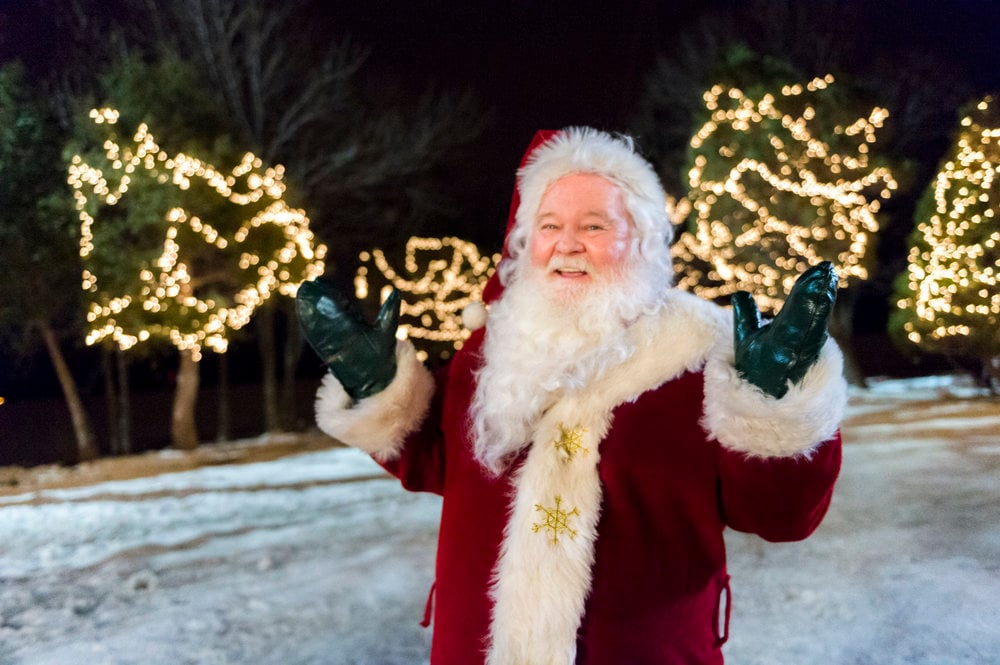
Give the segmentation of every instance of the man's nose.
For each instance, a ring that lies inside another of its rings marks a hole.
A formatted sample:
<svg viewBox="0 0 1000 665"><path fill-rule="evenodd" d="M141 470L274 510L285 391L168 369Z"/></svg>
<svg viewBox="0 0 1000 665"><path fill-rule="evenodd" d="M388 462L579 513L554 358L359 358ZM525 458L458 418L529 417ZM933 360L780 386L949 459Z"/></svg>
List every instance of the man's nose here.
<svg viewBox="0 0 1000 665"><path fill-rule="evenodd" d="M568 254L577 253L583 251L584 247L581 241L577 230L568 226L562 229L557 240L556 248L560 253Z"/></svg>

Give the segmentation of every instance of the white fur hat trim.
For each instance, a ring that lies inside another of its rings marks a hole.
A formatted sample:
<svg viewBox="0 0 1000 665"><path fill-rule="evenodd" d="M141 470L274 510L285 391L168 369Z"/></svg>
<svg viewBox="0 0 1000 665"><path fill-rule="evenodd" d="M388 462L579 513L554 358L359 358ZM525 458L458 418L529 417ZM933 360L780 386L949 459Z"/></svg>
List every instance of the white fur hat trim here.
<svg viewBox="0 0 1000 665"><path fill-rule="evenodd" d="M474 331L480 329L485 325L487 317L487 310L485 305L480 302L473 302L464 308L461 315L463 326L470 331Z"/></svg>

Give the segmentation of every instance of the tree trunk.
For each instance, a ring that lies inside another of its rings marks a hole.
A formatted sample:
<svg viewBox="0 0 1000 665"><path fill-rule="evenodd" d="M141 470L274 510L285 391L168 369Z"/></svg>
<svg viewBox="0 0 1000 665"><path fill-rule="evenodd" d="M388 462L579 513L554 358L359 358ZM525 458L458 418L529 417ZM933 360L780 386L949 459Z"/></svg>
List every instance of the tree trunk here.
<svg viewBox="0 0 1000 665"><path fill-rule="evenodd" d="M199 385L199 368L191 350L181 350L174 397L171 428L173 448L184 450L192 450L198 447L198 437L195 419L195 408Z"/></svg>
<svg viewBox="0 0 1000 665"><path fill-rule="evenodd" d="M281 431L281 426L278 405L277 356L274 326L274 307L272 303L268 303L257 309L256 318L258 343L262 367L262 382L266 431L271 432Z"/></svg>
<svg viewBox="0 0 1000 665"><path fill-rule="evenodd" d="M218 354L218 412L217 441L222 442L230 440L231 436L230 384L229 381L229 371L228 356L226 353Z"/></svg>
<svg viewBox="0 0 1000 665"><path fill-rule="evenodd" d="M71 373L57 342L55 333L47 323L39 322L39 327L52 363L54 367L70 413L77 444L76 451L76 462L88 461L96 458L98 453L94 435Z"/></svg>
<svg viewBox="0 0 1000 665"><path fill-rule="evenodd" d="M104 386L105 404L107 416L107 432L109 452L114 455L123 453L119 437L119 426L120 422L118 414L119 403L117 391L117 381L112 366L112 356L113 350L104 344L101 355L101 366Z"/></svg>
<svg viewBox="0 0 1000 665"><path fill-rule="evenodd" d="M117 382L118 394L117 423L119 448L122 454L128 454L132 452L131 435L131 428L130 383L128 373L129 360L125 352L116 347Z"/></svg>
<svg viewBox="0 0 1000 665"><path fill-rule="evenodd" d="M286 318L286 327L287 331L284 352L284 361L281 402L281 411L286 429L296 430L297 426L298 413L296 407L296 372L303 348L304 339L293 310Z"/></svg>

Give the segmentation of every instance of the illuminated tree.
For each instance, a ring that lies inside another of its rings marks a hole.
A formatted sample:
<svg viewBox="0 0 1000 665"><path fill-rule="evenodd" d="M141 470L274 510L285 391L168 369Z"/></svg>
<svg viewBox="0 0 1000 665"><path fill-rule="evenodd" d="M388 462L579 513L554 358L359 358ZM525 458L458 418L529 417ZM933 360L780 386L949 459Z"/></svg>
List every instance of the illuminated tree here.
<svg viewBox="0 0 1000 665"><path fill-rule="evenodd" d="M838 84L843 83L849 73L852 84L866 91L892 112L891 128L879 137L880 154L894 155L894 173L901 186L891 208L909 207L905 166L915 169L914 182L925 182L948 141L955 111L970 95L969 69L949 49L906 39L895 45L889 58L884 47L884 30L899 10L893 3L836 2L806 3L745 0L699 11L661 50L648 74L630 126L653 161L669 193L679 198L687 193L683 169L688 141L697 127L701 93L716 83L736 84L744 90L771 77L774 63L779 60L800 73L787 81L805 80L817 73L838 72ZM900 224L908 229L913 215L901 209L899 218L884 213L881 226ZM741 66L739 60L755 52L751 67Z"/></svg>
<svg viewBox="0 0 1000 665"><path fill-rule="evenodd" d="M903 45L886 59L880 35L892 10L878 3L778 3L765 0L751 0L723 10L705 12L663 49L645 81L643 94L631 126L680 209L687 198L689 139L707 120L701 94L715 84L738 88L752 98L780 89L782 83L806 82L815 74L837 73L836 83L823 92L840 96L839 113L855 108L854 117L865 115L875 105L891 110L891 118L878 133L877 153L889 163L899 187L878 212L878 244L867 246L862 264L869 277L840 291L830 326L845 352L845 370L852 381L863 382L864 375L854 356L852 335L856 332L878 332L879 316L854 319L860 302L890 302L892 280L903 265L898 259L911 226L919 187L930 178L950 136L956 108L970 96L969 71L950 54L916 44ZM824 110L817 121L832 117ZM704 271L710 266L703 264L695 268Z"/></svg>
<svg viewBox="0 0 1000 665"><path fill-rule="evenodd" d="M493 273L500 257L482 256L475 244L452 237L440 238L411 237L406 244L403 272L393 268L381 249L360 253L361 263L354 278L355 294L363 303L374 293L379 293L379 305L393 287L402 292L401 319L398 336L413 338L420 359L447 359L468 338L470 331L463 325L462 314L469 304L479 302L487 280Z"/></svg>
<svg viewBox="0 0 1000 665"><path fill-rule="evenodd" d="M246 325L257 308L275 294L294 295L300 281L323 274L326 246L315 244L306 215L284 202L283 167L265 167L260 159L249 152L227 173L184 152L171 155L161 147L143 123L128 140L119 136L117 111L106 108L90 112L102 142L73 157L68 173L80 219L80 254L84 261L83 288L90 295L88 345L110 338L124 350L156 337L169 340L181 353L175 398L172 437L175 447L190 448L198 444L193 412L198 384L197 363L204 347L223 354L228 344L228 333Z"/></svg>
<svg viewBox="0 0 1000 665"><path fill-rule="evenodd" d="M950 152L918 206L906 273L896 282L897 308L890 317L890 328L896 340L923 350L979 360L985 373L992 374L994 389L1000 389L1000 218L1000 112L993 97L988 96L969 109L962 119Z"/></svg>
<svg viewBox="0 0 1000 665"><path fill-rule="evenodd" d="M469 166L459 161L463 150L482 133L487 115L471 95L431 89L414 96L411 82L381 81L383 74L364 68L370 51L316 17L314 3L277 3L266 0L167 0L134 4L142 9L130 21L129 42L153 53L168 46L208 81L204 105L224 110L225 133L269 163L282 163L321 236L339 240L332 248L331 265L351 266L358 248L367 246L373 236L399 244L418 229L457 217L457 209L468 190L452 174ZM281 404L292 402L295 371L303 345L298 325L287 325L280 336L282 301L267 303L256 315L254 328L260 348L265 420L269 431L283 428ZM285 338L283 385L278 386L279 364L277 342ZM294 313L286 307L283 319L294 323Z"/></svg>
<svg viewBox="0 0 1000 665"><path fill-rule="evenodd" d="M713 300L741 290L753 292L763 308L777 309L798 275L809 266L828 259L835 264L844 287L850 278L864 279L868 274L863 260L878 226L876 213L897 186L889 169L869 154L888 112L877 107L861 118L852 115L832 91L832 75L799 84L784 85L777 92L745 92L737 87L716 85L703 94L707 118L690 141L689 161L690 232L681 236L675 246L679 284Z"/></svg>
<svg viewBox="0 0 1000 665"><path fill-rule="evenodd" d="M75 242L76 224L66 185L61 153L65 137L45 101L29 91L20 67L6 64L0 71L0 233L0 338L5 348L29 355L39 341L43 343L54 368L70 414L76 439L75 462L90 459L97 455L96 440L75 381L62 349L67 338L77 338L82 322L79 316L80 296L78 285L80 265Z"/></svg>

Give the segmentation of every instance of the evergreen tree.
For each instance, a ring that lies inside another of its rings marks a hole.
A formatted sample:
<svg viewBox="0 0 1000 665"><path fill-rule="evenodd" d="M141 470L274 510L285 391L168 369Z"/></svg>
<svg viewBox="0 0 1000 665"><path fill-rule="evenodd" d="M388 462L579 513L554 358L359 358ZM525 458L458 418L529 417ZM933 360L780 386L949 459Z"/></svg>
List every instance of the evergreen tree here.
<svg viewBox="0 0 1000 665"><path fill-rule="evenodd" d="M688 233L682 234L675 246L679 284L713 300L743 290L753 292L765 309L777 309L801 271L826 259L834 263L845 287L849 278L865 279L867 272L864 260L878 226L877 215L882 201L889 198L897 185L889 168L871 154L876 135L889 113L878 106L858 117L859 103L845 90L837 90L832 76L818 77L805 83L762 81L758 74L742 86L717 84L703 94L704 108L701 124L691 139L687 167L691 211Z"/></svg>
<svg viewBox="0 0 1000 665"><path fill-rule="evenodd" d="M25 84L22 68L10 63L0 70L0 236L0 341L28 356L39 339L43 342L56 373L72 419L76 438L75 461L91 459L98 453L95 438L63 349L65 338L78 340L81 328L79 279L80 263L75 235L77 227L65 178L61 155L65 137L49 106Z"/></svg>
<svg viewBox="0 0 1000 665"><path fill-rule="evenodd" d="M1000 389L1000 217L1000 111L994 98L989 96L969 108L962 118L951 149L918 206L906 272L896 282L897 307L890 319L890 331L900 344L925 351L978 360L995 389Z"/></svg>
<svg viewBox="0 0 1000 665"><path fill-rule="evenodd" d="M228 331L245 327L256 309L274 294L294 295L298 282L322 274L326 247L315 243L305 214L284 202L283 167L267 167L251 153L246 153L230 171L223 171L186 152L171 154L159 144L144 122L128 138L122 136L115 109L105 108L90 112L95 133L72 160L69 171L81 225L80 255L84 258L83 288L90 295L88 344L111 338L124 350L156 337L169 340L181 353L172 431L174 447L189 448L198 445L193 413L198 383L196 364L204 347L224 354L228 343Z"/></svg>

